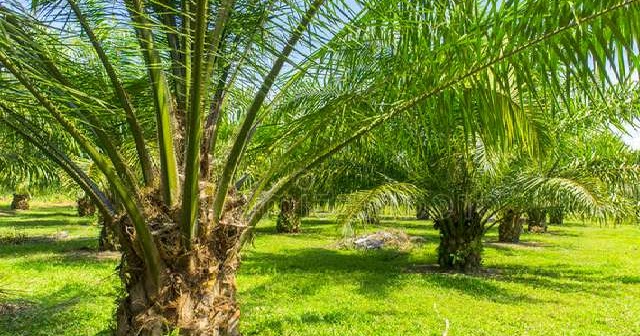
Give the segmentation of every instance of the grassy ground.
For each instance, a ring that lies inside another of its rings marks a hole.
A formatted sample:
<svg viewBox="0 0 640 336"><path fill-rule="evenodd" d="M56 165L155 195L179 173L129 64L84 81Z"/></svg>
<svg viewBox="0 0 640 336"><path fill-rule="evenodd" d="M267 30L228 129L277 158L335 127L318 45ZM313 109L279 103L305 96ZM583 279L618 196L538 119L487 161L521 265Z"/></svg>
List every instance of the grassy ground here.
<svg viewBox="0 0 640 336"><path fill-rule="evenodd" d="M425 265L434 264L437 235L425 222L407 221L382 223L426 238L427 243L407 253L388 251L366 252L337 250L331 247L341 232L328 220L310 219L303 223L304 233L296 235L276 235L271 221L262 222L254 245L245 250L239 282L240 299L243 309L242 330L245 335L442 335L448 326L448 335L639 335L640 329L640 227L603 228L575 223L561 227L553 227L548 235L523 235L524 245L494 245L495 233L488 235L484 262L491 275L477 276L431 273ZM94 252L98 228L89 224L90 220L76 218L73 207L35 207L35 209L15 214L0 210L0 239L8 237L0 247L0 288L10 290L2 300L14 304L12 310L0 315L0 335L93 335L108 329L119 287L115 269L118 261L111 255L99 255ZM15 246L10 240L23 242Z"/></svg>

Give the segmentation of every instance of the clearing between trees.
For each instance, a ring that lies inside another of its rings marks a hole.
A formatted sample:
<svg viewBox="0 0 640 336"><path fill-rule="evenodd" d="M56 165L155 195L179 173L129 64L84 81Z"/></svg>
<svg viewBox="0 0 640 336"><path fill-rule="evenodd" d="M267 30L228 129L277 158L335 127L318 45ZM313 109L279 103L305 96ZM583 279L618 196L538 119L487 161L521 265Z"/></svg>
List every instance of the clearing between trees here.
<svg viewBox="0 0 640 336"><path fill-rule="evenodd" d="M433 266L437 261L438 232L429 221L382 220L380 224L367 226L366 231L396 229L424 238L424 242L407 252L388 250L364 251L338 249L336 243L341 237L340 227L329 219L309 218L302 220L302 233L288 235L276 234L274 217L261 222L253 245L242 252L243 263L238 277L239 300L243 307L240 326L244 335L441 335L446 332L450 335L640 335L640 296L639 253L640 228L636 226L607 227L567 220L563 226L550 226L547 234L523 234L520 244L497 243L497 229L492 229L485 238L484 272L477 276L438 272ZM6 202L0 208L0 284L4 291L0 299L0 335L106 335L116 307L115 299L121 292L117 271L118 254L97 252L99 227L91 223L94 219L77 217L75 208L67 205L51 206L34 203L30 211L13 213Z"/></svg>

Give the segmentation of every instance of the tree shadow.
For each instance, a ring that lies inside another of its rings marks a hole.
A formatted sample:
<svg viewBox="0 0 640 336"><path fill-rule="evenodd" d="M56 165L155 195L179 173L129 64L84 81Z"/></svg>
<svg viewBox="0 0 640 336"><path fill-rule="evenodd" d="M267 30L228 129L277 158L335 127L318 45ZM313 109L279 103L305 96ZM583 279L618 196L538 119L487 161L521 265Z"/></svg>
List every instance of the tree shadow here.
<svg viewBox="0 0 640 336"><path fill-rule="evenodd" d="M579 234L574 232L570 232L566 230L549 230L545 233L527 233L528 236L547 235L563 237L577 237L582 236Z"/></svg>
<svg viewBox="0 0 640 336"><path fill-rule="evenodd" d="M274 275L284 281L293 281L289 278L301 275L294 280L298 295L311 295L330 283L333 285L343 283L357 284L357 293L362 295L386 298L390 292L396 291L403 281L410 282L412 277L419 277L421 281L440 287L492 301L506 304L517 302L537 302L540 301L523 293L516 293L505 289L490 277L459 274L445 274L439 273L411 274L405 270L414 265L415 259L410 261L408 253L388 250L372 251L340 251L318 248L283 251L279 253L269 253L254 251L247 251L242 268L243 272L258 275ZM266 293L265 285L253 288L245 293L253 300L260 300L261 293ZM330 280L322 281L323 276ZM434 259L426 262L433 263Z"/></svg>
<svg viewBox="0 0 640 336"><path fill-rule="evenodd" d="M305 249L287 250L278 253L271 253L255 251L246 251L241 271L245 273L260 275L295 276L300 275L301 279L307 275L330 276L332 281L358 283L358 292L364 295L377 296L385 296L388 290L397 280L401 273L402 265L406 264L408 259L408 253L387 250L362 252L356 251L342 251L319 248L309 248ZM296 287L307 293L313 293L327 284L315 278L307 279L308 281L296 282ZM250 297L260 296L261 288L256 288L250 291Z"/></svg>
<svg viewBox="0 0 640 336"><path fill-rule="evenodd" d="M69 222L68 220L51 218L47 216L43 216L42 218L30 219L32 218L23 218L12 220L2 220L2 224L0 226L19 228L29 228L34 229L41 228L58 227L62 227L72 225L80 225L79 222L83 220L78 217L78 221Z"/></svg>
<svg viewBox="0 0 640 336"><path fill-rule="evenodd" d="M487 240L489 239L483 241L483 247L488 248L499 250L502 254L510 256L519 254L519 252L526 251L538 251L544 248L556 247L556 245L545 242L531 241L522 241L515 243L501 242L495 239Z"/></svg>
<svg viewBox="0 0 640 336"><path fill-rule="evenodd" d="M48 211L45 209L38 209L37 211L33 212L26 210L15 214L20 215L16 217L22 218L33 219L44 218L65 217L78 218L83 219L76 213L71 212L53 211ZM89 217L83 217L88 219Z"/></svg>
<svg viewBox="0 0 640 336"><path fill-rule="evenodd" d="M276 226L272 225L256 227L253 231L254 233L264 235L274 235L292 237L296 237L300 236L303 237L307 235L312 235L319 234L326 231L326 229L319 227L311 227L307 226L303 223L300 227L300 232L296 233L281 233L276 231Z"/></svg>
<svg viewBox="0 0 640 336"><path fill-rule="evenodd" d="M13 210L7 205L0 206L0 217L2 220L0 224L4 224L4 222L20 222L26 220L35 220L45 218L50 220L54 220L58 219L63 220L66 218L73 218L81 220L84 219L90 219L93 217L79 217L75 208L68 205L62 205L48 204L44 206L34 206L27 210Z"/></svg>
<svg viewBox="0 0 640 336"><path fill-rule="evenodd" d="M268 235L280 235L293 237L306 234L318 234L335 228L336 232L339 232L339 227L334 220L327 218L305 217L301 218L300 232L292 234L286 233L281 233L277 232L275 223L277 219L276 217L272 217L268 223L269 224L261 223L253 229L254 233Z"/></svg>
<svg viewBox="0 0 640 336"><path fill-rule="evenodd" d="M42 268L42 265L54 266L63 265L66 267L97 267L101 268L105 265L119 265L121 258L121 254L118 252L101 252L96 249L87 247L82 247L75 249L68 249L55 254L32 258L16 263L19 267L26 268Z"/></svg>
<svg viewBox="0 0 640 336"><path fill-rule="evenodd" d="M335 219L330 218L310 217L304 217L302 220L303 225L305 224L310 226L321 225L335 225L336 223Z"/></svg>
<svg viewBox="0 0 640 336"><path fill-rule="evenodd" d="M640 284L640 276L620 276L618 277L609 277L605 278L606 280L614 282L619 282L625 284Z"/></svg>
<svg viewBox="0 0 640 336"><path fill-rule="evenodd" d="M604 275L602 271L598 271L582 269L576 269L575 266L564 264L554 264L546 266L510 265L506 265L498 266L504 271L495 279L502 281L522 284L532 288L533 290L540 289L549 290L561 293L588 293L596 296L605 297L610 297L619 282L625 283L625 281L639 281L640 278L634 277L608 277Z"/></svg>
<svg viewBox="0 0 640 336"><path fill-rule="evenodd" d="M352 315L365 313L371 315L370 311L365 312L346 309L348 310L334 310L327 312L305 312L297 316L287 316L270 318L254 325L250 329L244 326L242 327L243 335L261 335L268 331L275 334L282 335L286 334L285 326L298 324L311 325L320 325L324 324L331 325L336 325L348 320ZM389 315L379 313L375 315Z"/></svg>
<svg viewBox="0 0 640 336"><path fill-rule="evenodd" d="M336 223L335 219L330 218L304 217L301 221L301 229L299 233L290 234L284 233L277 233L275 225L275 219L272 218L273 223L265 224L257 226L254 230L255 234L272 235L283 235L289 237L305 237L305 235L317 235L322 234L336 236L341 236L342 229L339 223ZM411 235L423 237L427 242L437 242L438 238L438 231L433 229L433 225L431 221L404 220L388 220L386 219L377 224L356 225L354 228L356 235L360 235L370 231L375 231L392 229L421 231L419 232L412 232Z"/></svg>
<svg viewBox="0 0 640 336"><path fill-rule="evenodd" d="M455 291L461 294L469 295L474 297L493 302L504 304L539 303L544 303L555 302L551 300L543 300L532 297L528 293L510 290L500 286L500 282L495 281L496 276L488 276L480 274L442 273L423 275L423 281L439 287Z"/></svg>
<svg viewBox="0 0 640 336"><path fill-rule="evenodd" d="M63 253L82 250L97 250L97 239L89 238L57 239L47 236L40 240L31 240L21 244L9 245L0 246L0 258L14 256L28 256L33 254L52 253Z"/></svg>
<svg viewBox="0 0 640 336"><path fill-rule="evenodd" d="M3 332L12 335L29 335L48 331L59 330L60 326L69 325L71 316L70 312L77 304L101 295L90 288L74 284L66 284L59 289L48 294L27 301L23 299L17 298L12 299L9 301L24 305L22 308L10 314L0 315L0 323Z"/></svg>

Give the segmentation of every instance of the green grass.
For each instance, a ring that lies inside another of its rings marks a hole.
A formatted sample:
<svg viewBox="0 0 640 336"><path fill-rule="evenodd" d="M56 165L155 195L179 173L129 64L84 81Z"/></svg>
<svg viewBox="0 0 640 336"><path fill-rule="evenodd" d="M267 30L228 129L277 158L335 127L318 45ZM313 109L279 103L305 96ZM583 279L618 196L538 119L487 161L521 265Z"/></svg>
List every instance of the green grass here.
<svg viewBox="0 0 640 336"><path fill-rule="evenodd" d="M548 235L523 235L523 246L486 244L484 265L493 272L484 276L407 272L434 263L437 234L427 223L414 221L383 222L383 226L392 226L426 238L427 243L407 253L388 251L366 252L337 250L332 247L341 232L328 220L310 219L303 222L304 233L296 235L275 235L272 221L261 222L254 245L245 249L239 281L239 297L243 308L242 329L244 335L442 335L448 320L448 335L639 335L640 328L640 228L632 226L613 228L572 223L562 227L553 227ZM15 214L0 211L0 237L18 234L42 238L19 245L0 245L0 288L10 289L8 301L24 305L21 311L0 316L0 335L93 335L108 329L119 287L116 272L117 259L99 259L90 249L96 249L97 226L89 225L90 220L76 218L74 208L68 207L41 208ZM70 236L65 240L41 239L66 230ZM495 240L495 231L485 239L490 242Z"/></svg>

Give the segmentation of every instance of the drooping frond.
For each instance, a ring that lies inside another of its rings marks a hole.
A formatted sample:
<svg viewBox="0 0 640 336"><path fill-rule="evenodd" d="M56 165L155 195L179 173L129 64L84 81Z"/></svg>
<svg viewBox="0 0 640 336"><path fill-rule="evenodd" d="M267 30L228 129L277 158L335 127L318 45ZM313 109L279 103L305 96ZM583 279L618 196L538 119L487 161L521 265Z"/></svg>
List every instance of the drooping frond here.
<svg viewBox="0 0 640 336"><path fill-rule="evenodd" d="M354 192L345 196L344 201L338 213L338 222L344 225L349 225L353 222L365 223L370 215L379 213L386 206L397 208L401 206L410 206L414 204L416 199L420 197L420 189L410 183L398 182L389 182L368 190L362 190Z"/></svg>

